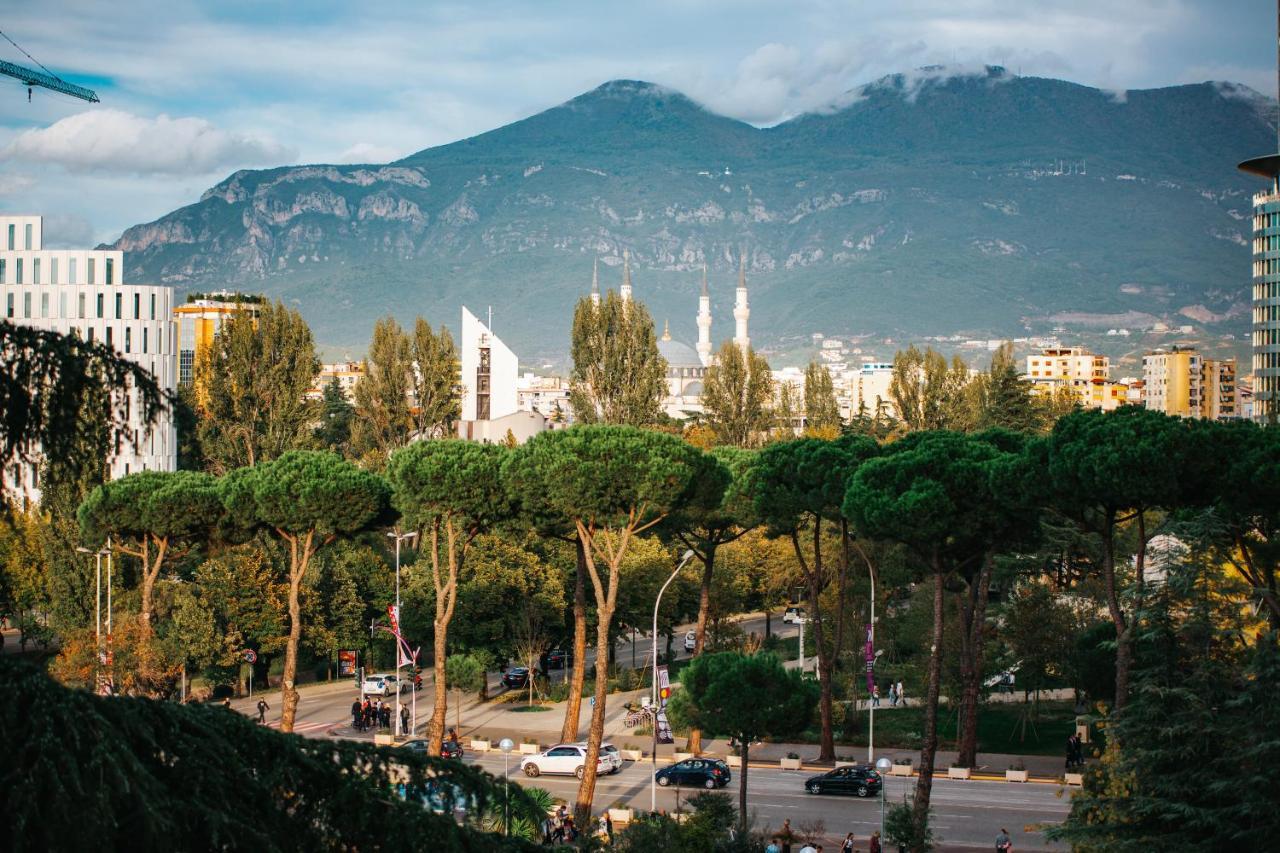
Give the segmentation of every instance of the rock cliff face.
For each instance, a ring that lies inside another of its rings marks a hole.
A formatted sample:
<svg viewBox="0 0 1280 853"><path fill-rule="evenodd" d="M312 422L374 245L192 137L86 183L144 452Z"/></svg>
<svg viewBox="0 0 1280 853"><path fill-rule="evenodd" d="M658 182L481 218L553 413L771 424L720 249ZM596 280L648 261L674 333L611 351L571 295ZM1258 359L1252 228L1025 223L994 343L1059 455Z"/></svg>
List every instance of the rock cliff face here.
<svg viewBox="0 0 1280 853"><path fill-rule="evenodd" d="M716 339L731 335L730 309L739 250L746 252L752 289L752 338L763 345L816 331L837 334L997 336L1039 330L1076 314L1173 316L1189 305L1204 323L1239 324L1238 305L1247 298L1250 180L1233 169L1236 161L1275 147L1264 99L1244 87L1210 83L1114 95L1061 81L1016 77L997 69L965 77L928 69L912 75L896 75L851 93L842 107L763 130L708 112L677 92L634 81L615 81L523 121L383 166L307 166L236 172L188 206L121 235L130 277L194 288L235 287L284 298L301 309L324 343L360 347L378 315L423 313L434 322L455 322L459 304L493 308L497 329L525 355L563 355L573 302L589 287L592 259L602 259L602 285L615 287L622 249L632 253L636 292L679 338L692 339L701 266L710 266Z"/></svg>

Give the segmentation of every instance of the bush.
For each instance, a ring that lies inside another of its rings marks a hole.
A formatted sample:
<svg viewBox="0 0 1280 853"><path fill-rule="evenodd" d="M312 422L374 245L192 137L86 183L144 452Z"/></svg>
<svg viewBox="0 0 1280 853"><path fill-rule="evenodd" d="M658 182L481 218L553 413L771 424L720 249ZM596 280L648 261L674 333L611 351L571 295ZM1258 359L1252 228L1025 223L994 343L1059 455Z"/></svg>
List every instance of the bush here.
<svg viewBox="0 0 1280 853"><path fill-rule="evenodd" d="M884 837L886 841L903 846L908 849L932 850L933 846L932 831L927 817L924 827L918 832L915 824L912 803L905 796L902 802L889 808L884 817Z"/></svg>

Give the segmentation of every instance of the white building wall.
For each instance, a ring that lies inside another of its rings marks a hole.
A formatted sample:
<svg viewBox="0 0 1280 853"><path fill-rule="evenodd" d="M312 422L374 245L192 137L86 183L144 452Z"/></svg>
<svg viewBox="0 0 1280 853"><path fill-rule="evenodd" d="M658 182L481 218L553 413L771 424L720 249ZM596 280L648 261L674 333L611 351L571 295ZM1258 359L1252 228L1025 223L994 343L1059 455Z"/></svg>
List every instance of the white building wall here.
<svg viewBox="0 0 1280 853"><path fill-rule="evenodd" d="M41 250L42 225L40 216L0 216L0 316L15 323L108 344L120 355L150 371L163 391L176 391L176 331L173 321L173 288L159 285L129 285L123 283L123 252L102 250ZM140 470L176 470L177 436L171 413L164 410L149 430L141 423L140 406L132 403L130 427L138 437L137 449L126 443L109 464L112 479ZM4 471L4 483L34 500L39 498L38 481L31 470ZM18 248L9 250L10 237Z"/></svg>
<svg viewBox="0 0 1280 853"><path fill-rule="evenodd" d="M477 421L477 398L484 390L477 387L477 372L481 363L481 350L489 349L489 397L490 403L489 420L496 420L518 411L517 385L519 376L517 356L473 314L463 306L461 336L461 381L463 389L461 421Z"/></svg>

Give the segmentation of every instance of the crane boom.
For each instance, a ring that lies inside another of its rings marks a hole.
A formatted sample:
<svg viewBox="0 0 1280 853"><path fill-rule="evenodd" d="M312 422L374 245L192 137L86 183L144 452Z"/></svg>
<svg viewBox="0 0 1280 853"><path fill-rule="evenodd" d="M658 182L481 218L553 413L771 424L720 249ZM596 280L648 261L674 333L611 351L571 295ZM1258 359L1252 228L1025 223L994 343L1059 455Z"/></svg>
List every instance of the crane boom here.
<svg viewBox="0 0 1280 853"><path fill-rule="evenodd" d="M94 103L100 102L96 93L92 90L66 82L52 75L40 72L5 61L0 60L0 73L17 79L29 87L39 86L54 91Z"/></svg>

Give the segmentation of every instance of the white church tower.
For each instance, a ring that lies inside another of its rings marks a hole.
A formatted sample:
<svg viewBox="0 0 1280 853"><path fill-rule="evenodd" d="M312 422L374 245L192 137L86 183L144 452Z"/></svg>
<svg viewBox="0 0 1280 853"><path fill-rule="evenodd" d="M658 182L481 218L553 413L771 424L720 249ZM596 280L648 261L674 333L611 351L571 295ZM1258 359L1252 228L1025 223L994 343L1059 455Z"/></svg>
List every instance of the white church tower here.
<svg viewBox="0 0 1280 853"><path fill-rule="evenodd" d="M745 353L750 344L748 331L749 308L745 274L745 253L741 253L739 277L733 314L736 326L734 341Z"/></svg>
<svg viewBox="0 0 1280 853"><path fill-rule="evenodd" d="M707 281L707 270L704 262L703 269L702 284L699 302L699 311L697 316L698 338L696 349L703 366L710 366L712 352L711 329L712 321L710 309L710 302Z"/></svg>
<svg viewBox="0 0 1280 853"><path fill-rule="evenodd" d="M624 249L624 277L620 292L621 299L623 303L630 303L632 296L632 288L629 264L629 250Z"/></svg>

